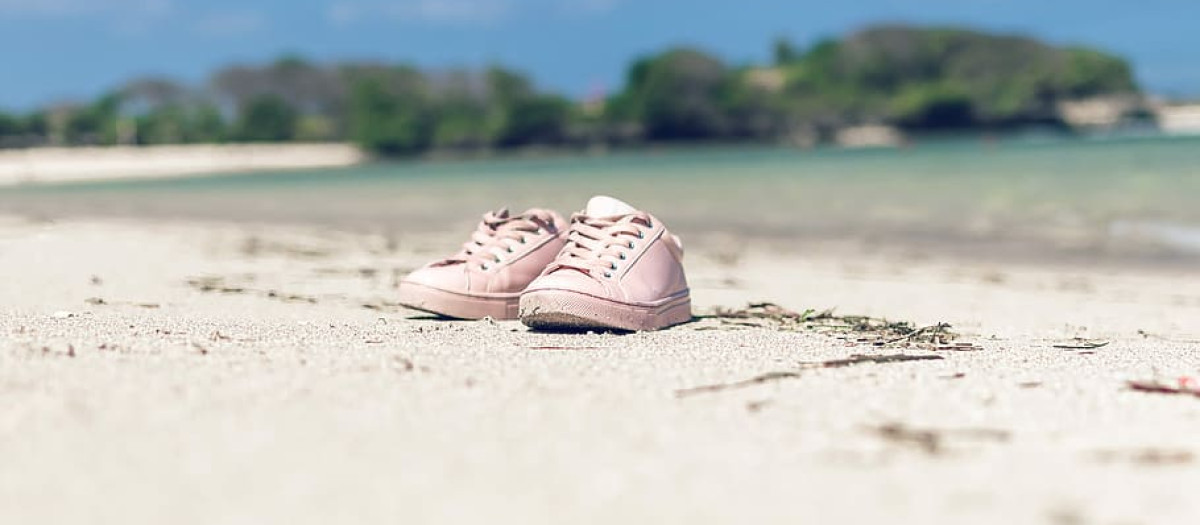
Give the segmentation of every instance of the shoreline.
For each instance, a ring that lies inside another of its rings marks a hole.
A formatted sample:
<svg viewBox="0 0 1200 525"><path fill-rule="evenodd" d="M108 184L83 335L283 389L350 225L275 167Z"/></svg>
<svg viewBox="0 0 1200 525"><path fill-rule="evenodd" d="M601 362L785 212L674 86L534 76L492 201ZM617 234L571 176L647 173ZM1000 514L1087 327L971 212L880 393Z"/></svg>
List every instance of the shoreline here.
<svg viewBox="0 0 1200 525"><path fill-rule="evenodd" d="M101 182L140 179L157 179L214 174L314 168L328 168L352 166L366 161L369 157L355 146L348 144L200 144L192 145L29 148L18 150L0 150L0 187L30 184L50 184L80 182Z"/></svg>
<svg viewBox="0 0 1200 525"><path fill-rule="evenodd" d="M1076 246L1062 245L1047 240L974 238L930 231L880 235L860 230L787 232L774 230L711 230L691 222L677 220L670 223L689 246L719 251L722 258L736 258L740 250L767 251L795 258L838 258L848 260L877 257L909 262L944 261L979 266L1034 268L1065 272L1081 269L1091 271L1135 274L1189 276L1194 274L1200 257L1190 246L1185 249L1162 243L1151 237L1114 237L1108 241ZM47 224L89 222L104 224L142 224L191 225L222 229L228 228L291 229L324 232L329 235L397 235L399 224L419 224L424 231L423 240L455 239L473 225L469 216L420 219L400 217L389 220L352 218L332 219L327 217L305 218L284 213L277 216L265 216L258 212L193 213L155 208L115 211L100 208L88 211L33 207L11 207L0 212L0 223ZM1116 241L1129 243L1122 249L1112 248Z"/></svg>
<svg viewBox="0 0 1200 525"><path fill-rule="evenodd" d="M0 188L0 207L6 215L67 220L125 218L153 221L232 221L325 227L350 232L394 231L407 226L453 235L471 226L477 212L503 204L517 207L534 205L568 210L594 193L640 194L639 204L659 212L689 242L732 238L759 244L773 244L796 254L827 251L849 258L881 252L914 259L936 257L978 263L1121 269L1132 271L1189 270L1200 258L1200 216L1180 205L1200 182L1188 169L1191 153L1181 154L1195 139L1176 144L1174 139L1120 140L1128 152L1105 158L1104 166L1136 165L1137 158L1163 153L1175 157L1176 167L1165 166L1175 180L1144 181L1115 167L1103 174L1110 182L1085 185L1057 175L1044 159L1058 156L1038 143L991 150L960 144L930 153L914 156L915 150L857 153L836 150L801 153L774 148L626 150L604 157L576 155L549 160L513 153L490 158L417 159L400 163L365 163L349 169L287 171L265 174L184 175L120 182L34 183ZM1093 141L1066 142L1061 155L1095 166L1099 149ZM1007 183L1009 170L1033 174ZM956 164L980 162L957 175ZM274 160L297 161L286 155L274 155ZM879 183L885 175L896 182Z"/></svg>
<svg viewBox="0 0 1200 525"><path fill-rule="evenodd" d="M43 147L0 150L0 188L31 184L88 183L148 179L168 179L212 175L245 174L282 170L350 167L375 160L385 163L453 163L577 159L591 159L613 155L654 156L701 152L790 150L825 154L841 152L851 154L865 150L892 151L962 143L976 143L989 147L1047 141L1044 135L1035 141L1029 133L999 133L983 128L950 135L934 133L912 135L902 144L876 145L867 147L829 143L808 147L799 147L785 142L731 141L654 142L571 146L534 145L515 148L467 150L454 149L432 150L416 156L377 159L351 143L252 143L115 146ZM1086 144L1098 140L1117 143L1145 140L1195 140L1195 135L1172 133L1061 133L1049 137L1048 142Z"/></svg>

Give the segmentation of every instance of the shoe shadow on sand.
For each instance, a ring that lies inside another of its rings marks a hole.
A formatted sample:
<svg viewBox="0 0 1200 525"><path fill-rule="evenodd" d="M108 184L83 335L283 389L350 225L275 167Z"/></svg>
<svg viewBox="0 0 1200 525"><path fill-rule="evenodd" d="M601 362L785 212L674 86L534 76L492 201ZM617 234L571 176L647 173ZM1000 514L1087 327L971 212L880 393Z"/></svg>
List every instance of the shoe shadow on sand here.
<svg viewBox="0 0 1200 525"><path fill-rule="evenodd" d="M571 326L562 325L543 327L528 327L528 332L547 334L582 334L591 333L625 335L636 333L636 331L609 327L581 325ZM451 323L476 323L491 318L485 318L481 320L463 319L420 311L404 317L405 320L414 321L431 321ZM688 320L670 327L664 328L663 330L690 325L705 319L709 316L693 316Z"/></svg>
<svg viewBox="0 0 1200 525"><path fill-rule="evenodd" d="M418 314L408 315L404 317L405 320L418 321L464 321L463 319L459 319L437 315L438 314L424 313L416 313Z"/></svg>
<svg viewBox="0 0 1200 525"><path fill-rule="evenodd" d="M631 330L626 330L610 327L581 325L577 326L572 326L558 325L560 326L530 327L529 331L534 333L557 334L579 334L592 333L622 335L627 335L637 333L639 331ZM654 331L663 331L685 326L701 321L704 317L693 316L686 321Z"/></svg>

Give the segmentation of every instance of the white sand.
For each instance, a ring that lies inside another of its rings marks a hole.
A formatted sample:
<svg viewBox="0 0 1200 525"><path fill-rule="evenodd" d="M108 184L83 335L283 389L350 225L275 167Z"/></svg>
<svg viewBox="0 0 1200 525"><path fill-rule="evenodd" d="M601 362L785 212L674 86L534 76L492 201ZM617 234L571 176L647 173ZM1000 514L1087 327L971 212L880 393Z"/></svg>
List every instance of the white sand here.
<svg viewBox="0 0 1200 525"><path fill-rule="evenodd" d="M731 327L707 320L658 333L623 335L532 334L515 322L436 322L387 305L393 278L460 240L446 235L389 239L301 229L186 224L0 222L0 523L412 523L457 521L531 523L1094 523L1109 524L1196 523L1200 513L1193 489L1200 486L1200 399L1130 392L1124 380L1200 374L1200 283L1195 274L1137 273L985 265L879 256L782 258L758 246L734 261L717 246L690 245L689 270L698 310L769 299L797 309L830 307L922 323L949 321L983 350L941 353L944 360L809 370L794 379L680 399L675 390L797 368L796 363L895 351L853 346L826 335ZM936 454L874 430L889 423L936 433L942 441ZM1090 354L1051 347L1078 335L1112 342ZM243 290L205 293L184 283L208 275L210 285Z"/></svg>
<svg viewBox="0 0 1200 525"><path fill-rule="evenodd" d="M127 147L39 148L16 150L0 150L0 186L27 183L48 183L168 177L213 173L348 166L362 162L366 156L357 148L348 144L229 144L225 145L194 145Z"/></svg>

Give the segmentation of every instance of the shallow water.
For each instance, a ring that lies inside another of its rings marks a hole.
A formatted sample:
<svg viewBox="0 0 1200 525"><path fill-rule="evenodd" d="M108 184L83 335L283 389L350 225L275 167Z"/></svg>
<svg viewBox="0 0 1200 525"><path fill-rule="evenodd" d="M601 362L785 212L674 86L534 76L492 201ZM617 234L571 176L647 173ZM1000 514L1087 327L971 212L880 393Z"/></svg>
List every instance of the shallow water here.
<svg viewBox="0 0 1200 525"><path fill-rule="evenodd" d="M1200 137L1131 139L956 141L923 143L904 149L871 150L754 148L671 149L579 157L388 163L341 169L148 181L96 183L0 189L0 210L42 216L105 215L300 222L389 231L425 230L442 231L467 228L485 210L505 205L517 209L537 205L568 211L580 208L589 195L602 193L624 198L658 215L684 236L748 236L775 239L849 239L866 244L982 254L1036 254L1079 258L1189 261L1200 255Z"/></svg>

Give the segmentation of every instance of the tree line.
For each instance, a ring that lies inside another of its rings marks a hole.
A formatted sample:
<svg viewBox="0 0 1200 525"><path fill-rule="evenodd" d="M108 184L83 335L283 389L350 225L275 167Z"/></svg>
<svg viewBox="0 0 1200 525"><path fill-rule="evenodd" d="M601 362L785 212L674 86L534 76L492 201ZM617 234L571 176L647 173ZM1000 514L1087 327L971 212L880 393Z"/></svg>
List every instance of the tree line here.
<svg viewBox="0 0 1200 525"><path fill-rule="evenodd" d="M320 64L289 56L266 65L229 67L215 72L203 86L189 86L162 78L137 79L89 103L56 105L21 115L0 113L0 147L57 145L162 144L241 142L352 141L379 155L411 155L433 150L468 151L540 145L571 146L679 141L822 141L842 127L861 124L886 124L912 130L1013 127L1034 124L1062 125L1057 109L1059 102L1098 96L1138 94L1129 65L1120 58L1089 48L1052 46L1027 37L987 34L963 29L880 26L800 48L786 40L776 41L771 64L731 65L701 50L680 47L633 61L620 92L580 102L538 89L526 75L500 67L477 70L422 71L409 66L375 63Z"/></svg>

